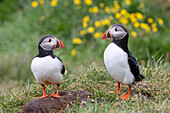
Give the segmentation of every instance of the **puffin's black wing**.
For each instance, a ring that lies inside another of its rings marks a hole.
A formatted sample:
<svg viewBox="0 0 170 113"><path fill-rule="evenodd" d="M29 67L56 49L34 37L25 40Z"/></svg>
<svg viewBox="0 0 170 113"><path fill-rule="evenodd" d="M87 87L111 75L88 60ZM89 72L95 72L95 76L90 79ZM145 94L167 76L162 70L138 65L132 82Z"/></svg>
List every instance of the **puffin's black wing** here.
<svg viewBox="0 0 170 113"><path fill-rule="evenodd" d="M61 71L62 75L65 73L65 68L63 62L62 65L63 63ZM62 63L62 61L59 57L55 56L61 61Z"/></svg>
<svg viewBox="0 0 170 113"><path fill-rule="evenodd" d="M135 81L142 81L142 79L146 78L144 76L140 74L139 69L139 67L136 60L130 52L128 55L128 61L131 71L135 78Z"/></svg>

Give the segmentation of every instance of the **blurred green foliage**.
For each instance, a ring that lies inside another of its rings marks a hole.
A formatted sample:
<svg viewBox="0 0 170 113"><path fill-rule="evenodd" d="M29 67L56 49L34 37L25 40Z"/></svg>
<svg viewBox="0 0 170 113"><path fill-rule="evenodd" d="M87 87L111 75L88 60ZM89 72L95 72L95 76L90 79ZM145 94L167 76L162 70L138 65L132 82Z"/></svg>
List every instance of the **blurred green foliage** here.
<svg viewBox="0 0 170 113"><path fill-rule="evenodd" d="M118 19L114 18L116 13L106 13L104 8L100 8L100 3L104 3L105 6L112 7L114 2L111 0L91 0L93 1L92 5L85 4L83 0L81 0L81 5L76 5L73 0L58 0L56 6L52 7L50 4L52 0L45 0L45 5L40 5L39 0L37 1L38 5L35 9L31 5L33 0L24 1L22 0L2 0L0 3L0 54L0 75L1 77L0 82L7 81L10 79L19 80L25 80L31 77L32 80L33 76L30 69L30 64L33 57L38 54L38 50L37 46L39 41L42 36L47 35L53 35L61 40L65 43L66 47L63 49L54 52L63 60L67 70L71 72L76 72L76 70L79 65L88 66L88 63L94 61L98 62L99 64L103 64L103 53L110 41L102 40L101 41L101 37L97 38L94 38L94 33L87 33L82 36L78 33L82 30L87 30L82 27L83 22L82 20L85 16L89 16L90 18L88 25L94 27L95 20L101 20L105 18L109 18L109 16L113 16L113 19L110 24L120 23ZM164 5L165 4L159 5L159 0L155 1L139 0L140 1L132 0L132 4L129 6L125 5L120 9L124 8L130 13L140 12L144 18L142 22L148 23L147 20L149 17L153 18L157 22L157 18L162 18L165 24L161 25L158 25L158 32L153 32L145 33L145 30L138 28L134 28L132 22L125 25L129 33L133 31L137 32L137 37L130 36L129 43L129 47L131 52L139 61L143 59L145 60L154 58L157 59L161 56L165 57L165 54L170 51L170 32L169 30L170 26L170 22L167 20L170 18L170 14L167 5L165 8ZM94 8L96 5L99 9L99 13L90 13L88 8ZM100 28L95 29L96 31L103 32L108 29L109 25L107 25ZM77 37L82 40L82 44L75 44L72 42L75 37ZM73 54L71 57L71 52L73 49L76 50L75 57ZM124 0L119 0L118 2L121 6ZM144 8L139 8L140 4L144 4Z"/></svg>

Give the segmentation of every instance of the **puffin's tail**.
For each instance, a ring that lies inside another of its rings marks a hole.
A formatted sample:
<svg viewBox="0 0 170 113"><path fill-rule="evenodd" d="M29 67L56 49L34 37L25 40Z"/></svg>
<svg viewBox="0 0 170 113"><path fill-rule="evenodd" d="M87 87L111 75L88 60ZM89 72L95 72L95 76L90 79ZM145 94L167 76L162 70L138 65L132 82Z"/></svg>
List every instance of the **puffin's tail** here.
<svg viewBox="0 0 170 113"><path fill-rule="evenodd" d="M140 75L141 79L145 79L146 77L141 74Z"/></svg>
<svg viewBox="0 0 170 113"><path fill-rule="evenodd" d="M141 74L139 74L137 80L136 78L133 84L132 82L133 85L136 81L137 82L143 81L141 80L147 78Z"/></svg>
<svg viewBox="0 0 170 113"><path fill-rule="evenodd" d="M141 80L147 78L141 74L139 74L137 78L136 77L135 82L143 81Z"/></svg>

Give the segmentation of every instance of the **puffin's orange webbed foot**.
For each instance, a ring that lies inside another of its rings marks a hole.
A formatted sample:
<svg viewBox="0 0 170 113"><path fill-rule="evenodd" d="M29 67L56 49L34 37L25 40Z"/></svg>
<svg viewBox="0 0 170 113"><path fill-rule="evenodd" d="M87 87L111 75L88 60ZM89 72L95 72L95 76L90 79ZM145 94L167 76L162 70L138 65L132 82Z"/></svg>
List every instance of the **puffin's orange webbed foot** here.
<svg viewBox="0 0 170 113"><path fill-rule="evenodd" d="M126 100L130 99L129 98L129 94L123 94L119 97Z"/></svg>
<svg viewBox="0 0 170 113"><path fill-rule="evenodd" d="M131 91L131 87L129 85L128 94L123 94L119 97L126 100L130 99L129 98L130 92Z"/></svg>
<svg viewBox="0 0 170 113"><path fill-rule="evenodd" d="M120 91L120 83L118 81L117 86L117 90L115 91L109 91L109 93L119 93Z"/></svg>
<svg viewBox="0 0 170 113"><path fill-rule="evenodd" d="M43 96L39 97L40 98L44 98L48 97L47 93L46 95L45 86L42 84L41 83L43 91Z"/></svg>
<svg viewBox="0 0 170 113"><path fill-rule="evenodd" d="M50 96L56 98L60 98L59 93L58 95L59 89L59 85L57 85L57 93L55 94L50 94Z"/></svg>
<svg viewBox="0 0 170 113"><path fill-rule="evenodd" d="M44 98L49 97L47 96L49 95L45 94L42 96L38 98Z"/></svg>
<svg viewBox="0 0 170 113"><path fill-rule="evenodd" d="M55 98L59 98L61 97L57 94L50 94L50 96Z"/></svg>

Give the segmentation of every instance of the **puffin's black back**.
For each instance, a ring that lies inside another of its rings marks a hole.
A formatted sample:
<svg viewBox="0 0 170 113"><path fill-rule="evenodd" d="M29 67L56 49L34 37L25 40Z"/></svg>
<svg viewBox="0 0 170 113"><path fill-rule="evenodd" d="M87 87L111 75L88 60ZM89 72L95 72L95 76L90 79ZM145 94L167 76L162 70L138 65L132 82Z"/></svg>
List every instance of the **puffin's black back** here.
<svg viewBox="0 0 170 113"><path fill-rule="evenodd" d="M64 74L65 72L65 67L64 64L61 70L61 73ZM62 63L62 61L59 57L55 55L56 59L57 57Z"/></svg>
<svg viewBox="0 0 170 113"><path fill-rule="evenodd" d="M113 39L111 43L114 43L122 49L124 49L122 50L128 54L128 61L131 71L135 78L136 83L138 81L142 81L142 79L146 78L144 76L140 74L139 69L137 62L135 58L130 52L128 48L128 41L129 35L127 31L123 25L119 24L115 24L110 27L113 28L114 26L118 26L124 29L127 33L127 35L123 38L119 40L115 40Z"/></svg>

